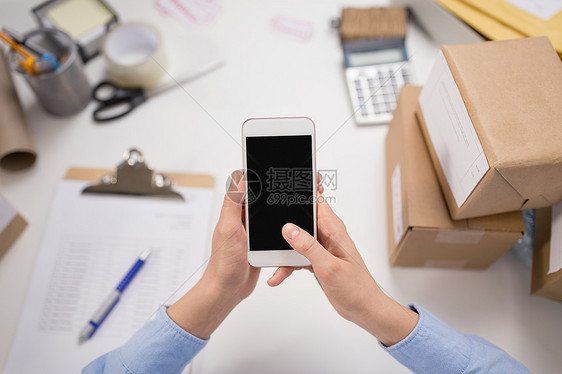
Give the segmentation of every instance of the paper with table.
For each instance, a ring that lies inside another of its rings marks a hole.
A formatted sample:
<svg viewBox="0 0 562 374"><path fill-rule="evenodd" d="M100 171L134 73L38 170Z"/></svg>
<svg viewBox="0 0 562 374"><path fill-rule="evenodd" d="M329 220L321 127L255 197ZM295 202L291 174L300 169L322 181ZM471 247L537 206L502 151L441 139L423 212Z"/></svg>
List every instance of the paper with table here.
<svg viewBox="0 0 562 374"><path fill-rule="evenodd" d="M184 185L173 187L185 200L116 195L82 194L82 190L93 181L72 179L73 175L79 179L92 173L100 176L100 171L70 170L68 177L58 186L12 347L5 370L6 374L16 373L20 374L44 372L75 373L95 358L122 344L153 315L160 305L172 302L199 279L208 259L209 226L213 179L209 176L183 176ZM144 267L131 283L113 312L107 318L91 340L79 346L77 339L79 332L105 297L116 285L140 253L150 247L152 252Z"/></svg>

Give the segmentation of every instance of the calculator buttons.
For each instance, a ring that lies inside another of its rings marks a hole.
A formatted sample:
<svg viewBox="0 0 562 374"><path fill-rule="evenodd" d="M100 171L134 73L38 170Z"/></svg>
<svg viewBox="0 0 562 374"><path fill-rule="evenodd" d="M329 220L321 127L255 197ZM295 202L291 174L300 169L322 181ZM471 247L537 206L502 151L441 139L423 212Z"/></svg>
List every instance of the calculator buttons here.
<svg viewBox="0 0 562 374"><path fill-rule="evenodd" d="M405 62L398 63L346 68L346 76L350 95L356 121L359 125L368 124L381 124L390 122L392 118L396 103L400 90L404 84L410 84L411 82L408 64Z"/></svg>

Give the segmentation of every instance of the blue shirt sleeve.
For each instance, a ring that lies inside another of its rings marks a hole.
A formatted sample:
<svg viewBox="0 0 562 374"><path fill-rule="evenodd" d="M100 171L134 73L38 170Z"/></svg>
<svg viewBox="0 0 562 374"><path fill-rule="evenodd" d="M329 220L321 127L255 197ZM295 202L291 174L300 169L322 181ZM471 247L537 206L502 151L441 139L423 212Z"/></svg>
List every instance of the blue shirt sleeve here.
<svg viewBox="0 0 562 374"><path fill-rule="evenodd" d="M458 374L481 373L510 373L514 374L529 373L529 370L504 351L476 335L465 335L447 325L425 309L417 305L410 305L410 308L419 313L419 319L415 328L406 338L392 346L388 347L381 345L386 351L402 364L416 373L454 373Z"/></svg>
<svg viewBox="0 0 562 374"><path fill-rule="evenodd" d="M200 339L188 333L169 318L164 307L158 310L156 318L148 322L124 345L98 358L83 369L81 374L110 373L142 374L155 373L180 373L184 368L206 344L207 340Z"/></svg>
<svg viewBox="0 0 562 374"><path fill-rule="evenodd" d="M490 373L530 373L524 366L498 347L475 335L465 335L447 325L422 307L410 304L410 308L419 314L419 320L413 331L405 338L393 346L387 347L381 344L384 349L403 365L416 373L447 373L464 374L485 372ZM82 374L105 373L145 374L150 373L180 373L183 369L208 342L193 336L181 328L169 318L163 307L158 312L156 318L146 324L124 345L98 358L83 369Z"/></svg>

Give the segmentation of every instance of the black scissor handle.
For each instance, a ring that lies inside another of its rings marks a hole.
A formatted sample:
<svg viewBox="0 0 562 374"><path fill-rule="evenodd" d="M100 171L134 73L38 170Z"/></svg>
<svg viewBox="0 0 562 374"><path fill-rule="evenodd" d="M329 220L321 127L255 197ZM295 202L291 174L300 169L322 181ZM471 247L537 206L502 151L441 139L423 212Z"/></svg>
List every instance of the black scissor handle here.
<svg viewBox="0 0 562 374"><path fill-rule="evenodd" d="M139 105L145 101L146 97L144 95L140 95L135 97L116 99L110 102L103 102L95 109L93 113L93 117L94 121L99 122L105 122L117 119L122 117L129 113Z"/></svg>
<svg viewBox="0 0 562 374"><path fill-rule="evenodd" d="M144 95L144 90L141 88L123 88L118 86L112 82L108 81L102 81L94 87L93 92L93 98L97 101L101 103L110 103L116 101L120 101L133 98Z"/></svg>

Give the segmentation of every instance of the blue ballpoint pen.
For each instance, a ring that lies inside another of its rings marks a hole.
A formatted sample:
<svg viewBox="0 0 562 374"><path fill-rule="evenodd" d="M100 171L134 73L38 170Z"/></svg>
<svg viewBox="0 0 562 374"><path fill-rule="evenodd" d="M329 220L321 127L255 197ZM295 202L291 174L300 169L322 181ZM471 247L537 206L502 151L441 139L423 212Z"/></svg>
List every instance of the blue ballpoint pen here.
<svg viewBox="0 0 562 374"><path fill-rule="evenodd" d="M147 249L139 256L137 260L118 285L108 296L98 308L86 326L82 330L79 336L79 344L91 338L96 331L118 302L122 294L128 285L144 264L150 253L150 249Z"/></svg>

